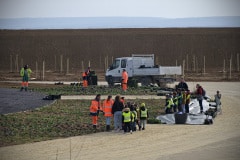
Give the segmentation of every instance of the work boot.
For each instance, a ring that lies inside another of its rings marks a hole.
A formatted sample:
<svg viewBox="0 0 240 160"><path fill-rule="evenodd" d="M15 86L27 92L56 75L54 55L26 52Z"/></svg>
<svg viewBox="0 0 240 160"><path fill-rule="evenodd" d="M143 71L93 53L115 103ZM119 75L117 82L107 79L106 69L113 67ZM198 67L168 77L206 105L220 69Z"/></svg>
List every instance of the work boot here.
<svg viewBox="0 0 240 160"><path fill-rule="evenodd" d="M23 91L24 87L21 87L20 91Z"/></svg>
<svg viewBox="0 0 240 160"><path fill-rule="evenodd" d="M110 125L107 125L106 127L106 131L109 132L110 130Z"/></svg>
<svg viewBox="0 0 240 160"><path fill-rule="evenodd" d="M29 90L28 89L28 87L25 87L25 91Z"/></svg>
<svg viewBox="0 0 240 160"><path fill-rule="evenodd" d="M96 129L97 126L95 125L93 125L93 129Z"/></svg>

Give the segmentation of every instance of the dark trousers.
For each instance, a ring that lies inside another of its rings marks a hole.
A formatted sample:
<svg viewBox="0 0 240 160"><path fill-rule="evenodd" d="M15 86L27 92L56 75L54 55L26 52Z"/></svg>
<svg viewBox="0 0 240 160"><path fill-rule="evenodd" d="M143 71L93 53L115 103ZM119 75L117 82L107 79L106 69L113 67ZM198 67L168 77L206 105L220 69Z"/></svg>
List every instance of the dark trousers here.
<svg viewBox="0 0 240 160"><path fill-rule="evenodd" d="M200 111L202 112L203 111L202 100L202 99L197 100L199 101Z"/></svg>
<svg viewBox="0 0 240 160"><path fill-rule="evenodd" d="M188 113L189 113L189 104L186 103L185 106L185 112Z"/></svg>
<svg viewBox="0 0 240 160"><path fill-rule="evenodd" d="M167 107L165 111L166 114L170 114L171 112L171 108L169 108Z"/></svg>
<svg viewBox="0 0 240 160"><path fill-rule="evenodd" d="M124 132L127 132L129 128L129 131L132 130L131 126L131 122L124 122L124 127L123 125Z"/></svg>
<svg viewBox="0 0 240 160"><path fill-rule="evenodd" d="M175 103L173 106L173 112L177 112L177 105Z"/></svg>

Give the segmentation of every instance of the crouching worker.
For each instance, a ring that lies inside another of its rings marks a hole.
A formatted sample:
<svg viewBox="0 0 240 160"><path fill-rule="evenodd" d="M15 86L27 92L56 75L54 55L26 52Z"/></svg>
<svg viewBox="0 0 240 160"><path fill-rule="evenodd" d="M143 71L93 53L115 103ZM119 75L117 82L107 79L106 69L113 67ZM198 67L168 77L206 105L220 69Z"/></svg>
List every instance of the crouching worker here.
<svg viewBox="0 0 240 160"><path fill-rule="evenodd" d="M124 108L123 111L122 115L122 119L123 125L124 133L127 133L128 129L129 129L129 130L132 135L132 130L131 123L133 119L132 114L132 113L129 108Z"/></svg>
<svg viewBox="0 0 240 160"><path fill-rule="evenodd" d="M100 111L102 111L101 100L101 96L102 95L98 94L95 99L91 101L90 110L90 114L92 117L92 124L94 129L96 129L97 125L98 117Z"/></svg>
<svg viewBox="0 0 240 160"><path fill-rule="evenodd" d="M174 105L173 100L171 96L172 95L166 95L166 101L165 108L166 106L165 112L166 114L170 114L173 106Z"/></svg>

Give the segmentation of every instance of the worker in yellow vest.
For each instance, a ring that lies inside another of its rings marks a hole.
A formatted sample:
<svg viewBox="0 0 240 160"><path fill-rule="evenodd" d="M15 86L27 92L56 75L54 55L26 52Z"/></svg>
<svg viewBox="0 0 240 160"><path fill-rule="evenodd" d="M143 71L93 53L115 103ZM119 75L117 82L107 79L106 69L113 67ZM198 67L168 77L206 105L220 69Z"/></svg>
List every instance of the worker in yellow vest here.
<svg viewBox="0 0 240 160"><path fill-rule="evenodd" d="M139 130L142 131L140 130L145 130L146 126L145 128L147 121L147 120L149 116L147 108L145 107L145 103L141 103L140 108L140 112L139 110L140 114L140 126Z"/></svg>
<svg viewBox="0 0 240 160"><path fill-rule="evenodd" d="M21 92L24 88L26 92L28 89L28 84L29 86L28 80L29 82L30 75L32 72L32 70L28 67L30 66L26 65L22 68L21 68L20 72L20 76L22 77L21 89L20 90Z"/></svg>
<svg viewBox="0 0 240 160"><path fill-rule="evenodd" d="M171 110L173 106L174 105L173 100L171 96L172 95L166 95L166 101L165 108L166 106L165 111L166 114L170 114L171 112Z"/></svg>
<svg viewBox="0 0 240 160"><path fill-rule="evenodd" d="M106 119L106 131L110 131L110 127L112 116L113 116L112 111L112 106L114 102L111 95L109 95L106 100L103 101L103 112Z"/></svg>
<svg viewBox="0 0 240 160"><path fill-rule="evenodd" d="M92 124L94 129L96 129L97 125L98 118L99 112L103 111L102 110L101 101L101 96L102 95L98 94L95 99L91 101L90 110L90 114L92 117Z"/></svg>
<svg viewBox="0 0 240 160"><path fill-rule="evenodd" d="M122 114L122 119L123 125L124 133L128 133L127 132L129 128L129 130L132 135L131 121L132 123L133 116L132 118L132 113L129 108L124 108Z"/></svg>
<svg viewBox="0 0 240 160"><path fill-rule="evenodd" d="M178 97L176 92L174 90L173 95L173 99L172 97L173 101L173 112L176 113L177 112L178 104Z"/></svg>

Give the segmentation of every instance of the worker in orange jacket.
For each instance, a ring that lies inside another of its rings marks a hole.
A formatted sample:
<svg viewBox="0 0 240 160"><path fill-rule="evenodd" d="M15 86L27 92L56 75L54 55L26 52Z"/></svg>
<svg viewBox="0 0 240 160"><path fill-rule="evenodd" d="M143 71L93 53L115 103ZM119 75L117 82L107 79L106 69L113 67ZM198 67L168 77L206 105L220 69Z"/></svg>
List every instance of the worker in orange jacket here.
<svg viewBox="0 0 240 160"><path fill-rule="evenodd" d="M84 88L88 87L88 83L87 79L88 73L87 72L83 72L82 75L83 83L83 87L86 87Z"/></svg>
<svg viewBox="0 0 240 160"><path fill-rule="evenodd" d="M125 69L123 69L122 76L122 90L125 91L127 90L128 74Z"/></svg>
<svg viewBox="0 0 240 160"><path fill-rule="evenodd" d="M102 95L98 94L95 99L91 101L90 112L91 117L92 115L92 124L94 129L96 129L98 118L99 112L103 111L102 110L101 101L101 96Z"/></svg>
<svg viewBox="0 0 240 160"><path fill-rule="evenodd" d="M112 112L112 106L114 102L112 99L112 97L110 94L107 99L103 101L103 112L106 119L106 131L110 131L110 129L111 119L113 115Z"/></svg>

